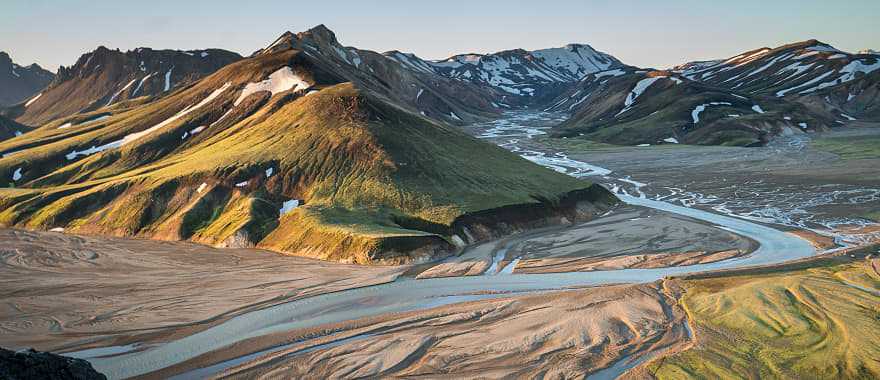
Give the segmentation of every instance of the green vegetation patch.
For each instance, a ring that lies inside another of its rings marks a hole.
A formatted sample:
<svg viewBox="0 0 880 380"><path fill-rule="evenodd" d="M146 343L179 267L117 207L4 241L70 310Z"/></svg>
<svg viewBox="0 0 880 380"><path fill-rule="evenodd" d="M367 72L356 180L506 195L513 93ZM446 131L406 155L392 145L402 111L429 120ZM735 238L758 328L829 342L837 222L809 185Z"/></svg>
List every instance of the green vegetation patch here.
<svg viewBox="0 0 880 380"><path fill-rule="evenodd" d="M846 160L861 159L873 159L880 158L880 136L862 136L858 137L844 137L822 138L816 140L812 142L812 146L817 149L838 155L842 159Z"/></svg>
<svg viewBox="0 0 880 380"><path fill-rule="evenodd" d="M660 379L829 379L880 378L880 304L880 276L868 260L853 263L833 265L755 275L742 275L683 281L685 293L681 300L694 330L696 343L693 348L654 363L651 370Z"/></svg>

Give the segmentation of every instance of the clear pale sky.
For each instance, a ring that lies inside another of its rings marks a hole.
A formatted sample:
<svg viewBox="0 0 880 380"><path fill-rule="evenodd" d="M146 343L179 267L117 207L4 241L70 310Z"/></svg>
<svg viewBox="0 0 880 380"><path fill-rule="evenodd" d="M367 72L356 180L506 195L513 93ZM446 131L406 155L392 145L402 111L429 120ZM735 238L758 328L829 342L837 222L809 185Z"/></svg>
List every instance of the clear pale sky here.
<svg viewBox="0 0 880 380"><path fill-rule="evenodd" d="M850 52L866 48L880 49L880 0L751 0L725 1L669 0L665 1L559 0L516 1L400 0L378 1L309 0L259 1L229 0L203 1L167 0L1 0L0 5L0 50L7 51L19 65L35 62L53 71L60 65L72 65L80 55L101 45L127 50L142 46L179 49L224 48L246 55L270 43L285 30L300 31L322 23L334 30L343 45L379 51L396 49L414 53L429 60L467 52L483 53L515 48L535 49L560 46L573 42L586 43L635 66L663 68L691 60L729 57L755 48L815 38Z"/></svg>

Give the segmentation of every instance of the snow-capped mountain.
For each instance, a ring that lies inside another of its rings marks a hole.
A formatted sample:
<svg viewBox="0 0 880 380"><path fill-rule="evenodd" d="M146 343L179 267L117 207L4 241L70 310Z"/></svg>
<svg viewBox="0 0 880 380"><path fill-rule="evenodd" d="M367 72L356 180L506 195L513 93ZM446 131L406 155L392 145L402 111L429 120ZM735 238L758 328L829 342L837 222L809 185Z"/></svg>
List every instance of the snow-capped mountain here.
<svg viewBox="0 0 880 380"><path fill-rule="evenodd" d="M688 64L677 67L675 71L688 78L708 84L745 93L790 99L807 105L817 112L824 111L850 119L854 117L880 117L878 100L870 94L877 93L877 80L870 80L880 71L880 56L869 52L853 54L839 50L830 45L814 40L810 40L774 48L762 48L743 53L725 60L720 60L713 64L700 65Z"/></svg>
<svg viewBox="0 0 880 380"><path fill-rule="evenodd" d="M691 79L748 93L770 95L778 97L804 95L816 92L823 89L855 80L880 68L880 57L868 54L851 54L815 40L810 40L774 48L762 48L750 51L713 64L701 65L690 64L678 67L676 71Z"/></svg>
<svg viewBox="0 0 880 380"><path fill-rule="evenodd" d="M131 98L164 94L190 83L224 66L241 58L238 54L220 49L197 50L193 51L159 50L144 48L123 52L101 46L94 51L82 55L73 66L59 68L57 75L47 88L20 105L14 117L25 124L38 125L55 119L112 105Z"/></svg>
<svg viewBox="0 0 880 380"><path fill-rule="evenodd" d="M774 136L784 133L796 133L824 129L834 121L828 115L812 112L799 103L773 97L766 97L731 90L694 81L674 72L646 70L630 67L625 67L590 74L558 98L547 110L570 113L571 117L553 130L557 136L586 136L593 140L625 145L676 143L749 146L762 145Z"/></svg>
<svg viewBox="0 0 880 380"><path fill-rule="evenodd" d="M446 77L492 87L501 91L506 95L505 101L514 105L539 104L555 96L568 85L577 81L589 74L596 72L623 66L621 62L610 55L597 51L588 45L571 44L564 47L529 51L520 49L505 51L487 55L469 54L457 55L444 60L426 62L434 71Z"/></svg>
<svg viewBox="0 0 880 380"><path fill-rule="evenodd" d="M6 106L18 103L27 99L33 96L48 85L54 79L54 74L42 68L36 64L32 64L28 66L21 66L13 62L7 53L0 51L0 106Z"/></svg>

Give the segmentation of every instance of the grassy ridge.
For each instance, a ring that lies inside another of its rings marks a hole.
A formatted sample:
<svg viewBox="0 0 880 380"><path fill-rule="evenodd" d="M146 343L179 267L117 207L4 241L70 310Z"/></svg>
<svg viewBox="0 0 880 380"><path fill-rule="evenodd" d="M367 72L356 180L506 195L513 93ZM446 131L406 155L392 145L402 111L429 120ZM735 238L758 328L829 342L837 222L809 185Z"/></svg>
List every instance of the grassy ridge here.
<svg viewBox="0 0 880 380"><path fill-rule="evenodd" d="M880 374L880 297L880 277L868 260L841 265L833 264L805 269L798 269L760 275L743 275L682 281L686 292L681 301L689 315L696 338L696 347L656 362L650 370L660 379L732 379L751 378L784 379L877 378Z"/></svg>
<svg viewBox="0 0 880 380"><path fill-rule="evenodd" d="M516 204L548 202L548 207L567 193L589 187L589 183L537 166L499 147L476 140L455 129L426 119L360 90L350 83L323 86L313 95L291 94L271 98L254 96L239 107L255 110L234 122L215 126L187 140L180 137L185 131L218 119L235 94L232 90L217 98L218 105L181 119L121 149L110 150L68 163L60 155L76 146L89 146L89 141L107 142L156 122L197 101L224 82L217 80L186 89L163 101L121 112L99 123L77 127L78 134L25 151L0 162L8 171L24 163L28 170L47 170L24 184L27 188L0 190L0 223L42 229L60 227L79 232L172 239L188 239L216 245L254 245L299 255L367 263L382 251L419 246L413 239L423 239L429 250L445 245L453 220L466 213ZM305 205L279 218L281 203L290 199L305 200ZM42 136L68 133L54 126L36 132ZM149 115L155 107L168 109ZM51 172L52 165L63 165Z"/></svg>

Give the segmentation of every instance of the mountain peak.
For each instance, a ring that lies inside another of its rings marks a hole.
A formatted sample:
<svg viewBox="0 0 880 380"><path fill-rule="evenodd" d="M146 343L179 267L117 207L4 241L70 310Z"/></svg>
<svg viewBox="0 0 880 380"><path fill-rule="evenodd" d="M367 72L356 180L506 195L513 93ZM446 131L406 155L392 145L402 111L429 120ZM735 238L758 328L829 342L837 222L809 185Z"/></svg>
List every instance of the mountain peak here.
<svg viewBox="0 0 880 380"><path fill-rule="evenodd" d="M258 50L255 54L270 54L287 50L300 48L302 43L307 43L313 45L319 45L324 44L335 45L339 44L334 33L322 23L305 31L294 34L292 31L286 31L279 36L272 44L262 50Z"/></svg>
<svg viewBox="0 0 880 380"><path fill-rule="evenodd" d="M303 41L307 41L311 40L317 42L318 44L325 43L332 45L339 44L334 32L322 24L320 24L306 31L297 34L297 38Z"/></svg>

